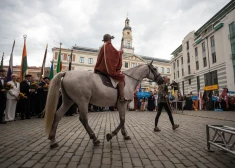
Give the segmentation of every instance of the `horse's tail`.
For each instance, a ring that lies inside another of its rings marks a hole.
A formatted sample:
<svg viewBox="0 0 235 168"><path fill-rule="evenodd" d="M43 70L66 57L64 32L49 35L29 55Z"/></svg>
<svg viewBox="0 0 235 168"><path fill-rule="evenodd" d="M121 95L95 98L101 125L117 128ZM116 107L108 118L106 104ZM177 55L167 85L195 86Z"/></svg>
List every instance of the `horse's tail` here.
<svg viewBox="0 0 235 168"><path fill-rule="evenodd" d="M66 72L60 72L51 80L49 89L48 93L47 98L45 109L45 126L46 124L45 130L47 135L49 135L50 132L52 127L52 122L53 124L54 117L58 103L60 92L59 90L61 86L61 78L64 77L65 73Z"/></svg>

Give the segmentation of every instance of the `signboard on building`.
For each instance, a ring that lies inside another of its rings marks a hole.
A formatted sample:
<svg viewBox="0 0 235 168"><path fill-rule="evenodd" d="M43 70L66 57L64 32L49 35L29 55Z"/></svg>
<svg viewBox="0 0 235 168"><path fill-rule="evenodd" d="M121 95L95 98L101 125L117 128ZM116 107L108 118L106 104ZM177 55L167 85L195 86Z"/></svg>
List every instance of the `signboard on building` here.
<svg viewBox="0 0 235 168"><path fill-rule="evenodd" d="M217 90L218 90L219 86L218 88L218 84L214 85L206 86L204 88L204 91Z"/></svg>

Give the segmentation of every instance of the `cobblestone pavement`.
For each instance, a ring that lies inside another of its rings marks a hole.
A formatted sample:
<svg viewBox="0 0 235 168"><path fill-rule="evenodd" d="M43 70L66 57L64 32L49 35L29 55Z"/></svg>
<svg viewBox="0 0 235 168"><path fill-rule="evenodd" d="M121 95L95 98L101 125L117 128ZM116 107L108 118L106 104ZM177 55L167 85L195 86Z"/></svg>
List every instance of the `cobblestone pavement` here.
<svg viewBox="0 0 235 168"><path fill-rule="evenodd" d="M235 121L235 111L225 111L221 112L209 111L193 111L195 110L189 111L183 111L183 112L178 110L177 113L178 114L188 115L192 116L196 116L206 118L216 119L223 120L231 121Z"/></svg>
<svg viewBox="0 0 235 168"><path fill-rule="evenodd" d="M235 156L218 150L213 153L209 153L205 150L206 144L205 124L222 124L235 127L235 122L183 115L174 114L175 123L180 123L180 128L174 131L171 128L167 114L163 112L159 121L159 126L163 131L156 133L153 132L154 120L156 112L127 112L126 121L126 128L131 138L131 141L124 141L120 133L109 142L105 140L106 133L110 133L119 124L119 117L117 112L103 112L101 113L89 113L89 122L101 142L100 146L94 147L87 134L80 122L77 115L70 117L64 117L60 123L58 128L57 137L60 146L52 151L49 147L49 141L44 133L43 119L35 119L11 122L4 125L0 125L0 168L10 167L11 168L18 167L53 168L55 167L60 168L67 167L71 168L102 167L100 168L121 167L127 168L136 167L144 167L149 168L153 167L160 168L171 168L175 167L180 168L188 167L195 168L197 167L202 168L207 167L212 168L235 167Z"/></svg>

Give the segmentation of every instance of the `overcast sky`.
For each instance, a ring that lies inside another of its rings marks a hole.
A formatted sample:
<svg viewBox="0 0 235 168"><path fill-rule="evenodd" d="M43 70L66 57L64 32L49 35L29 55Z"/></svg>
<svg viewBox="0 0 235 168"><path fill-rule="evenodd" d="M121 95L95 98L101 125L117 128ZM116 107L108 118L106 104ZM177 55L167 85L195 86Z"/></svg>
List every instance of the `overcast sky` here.
<svg viewBox="0 0 235 168"><path fill-rule="evenodd" d="M59 42L63 43L62 48L70 48L74 45L93 48L97 48L102 45L102 38L104 34L108 33L115 36L113 43L116 48L119 49L122 35L122 31L127 14L130 20L130 24L132 28L133 38L133 45L136 54L159 58L170 59L170 53L180 45L185 35L191 31L196 30L200 27L231 0L131 0L43 0L0 0L0 56L5 53L4 65L8 65L9 57L14 39L16 40L14 55L14 65L20 65L21 61L23 46L23 35L27 33L27 57L29 66L41 66L46 45L48 42L49 48L47 59L47 65L50 65L49 61L52 59L52 47L59 47Z"/></svg>

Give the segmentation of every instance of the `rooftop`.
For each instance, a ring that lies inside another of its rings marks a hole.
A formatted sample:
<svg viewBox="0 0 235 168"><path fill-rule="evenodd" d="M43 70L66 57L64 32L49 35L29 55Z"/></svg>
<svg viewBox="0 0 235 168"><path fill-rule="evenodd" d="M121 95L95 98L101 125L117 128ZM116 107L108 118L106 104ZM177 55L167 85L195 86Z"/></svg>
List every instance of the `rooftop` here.
<svg viewBox="0 0 235 168"><path fill-rule="evenodd" d="M136 55L146 60L151 60L159 62L169 63L171 61L169 60L157 58L146 56Z"/></svg>
<svg viewBox="0 0 235 168"><path fill-rule="evenodd" d="M73 49L77 50L86 51L93 52L97 52L100 50L97 49L84 47L78 46L73 46Z"/></svg>
<svg viewBox="0 0 235 168"><path fill-rule="evenodd" d="M223 18L230 12L234 9L235 9L235 0L232 0L218 12L209 20L195 32L195 36L199 36L200 34L203 30L204 29L213 24L213 25L221 19Z"/></svg>

